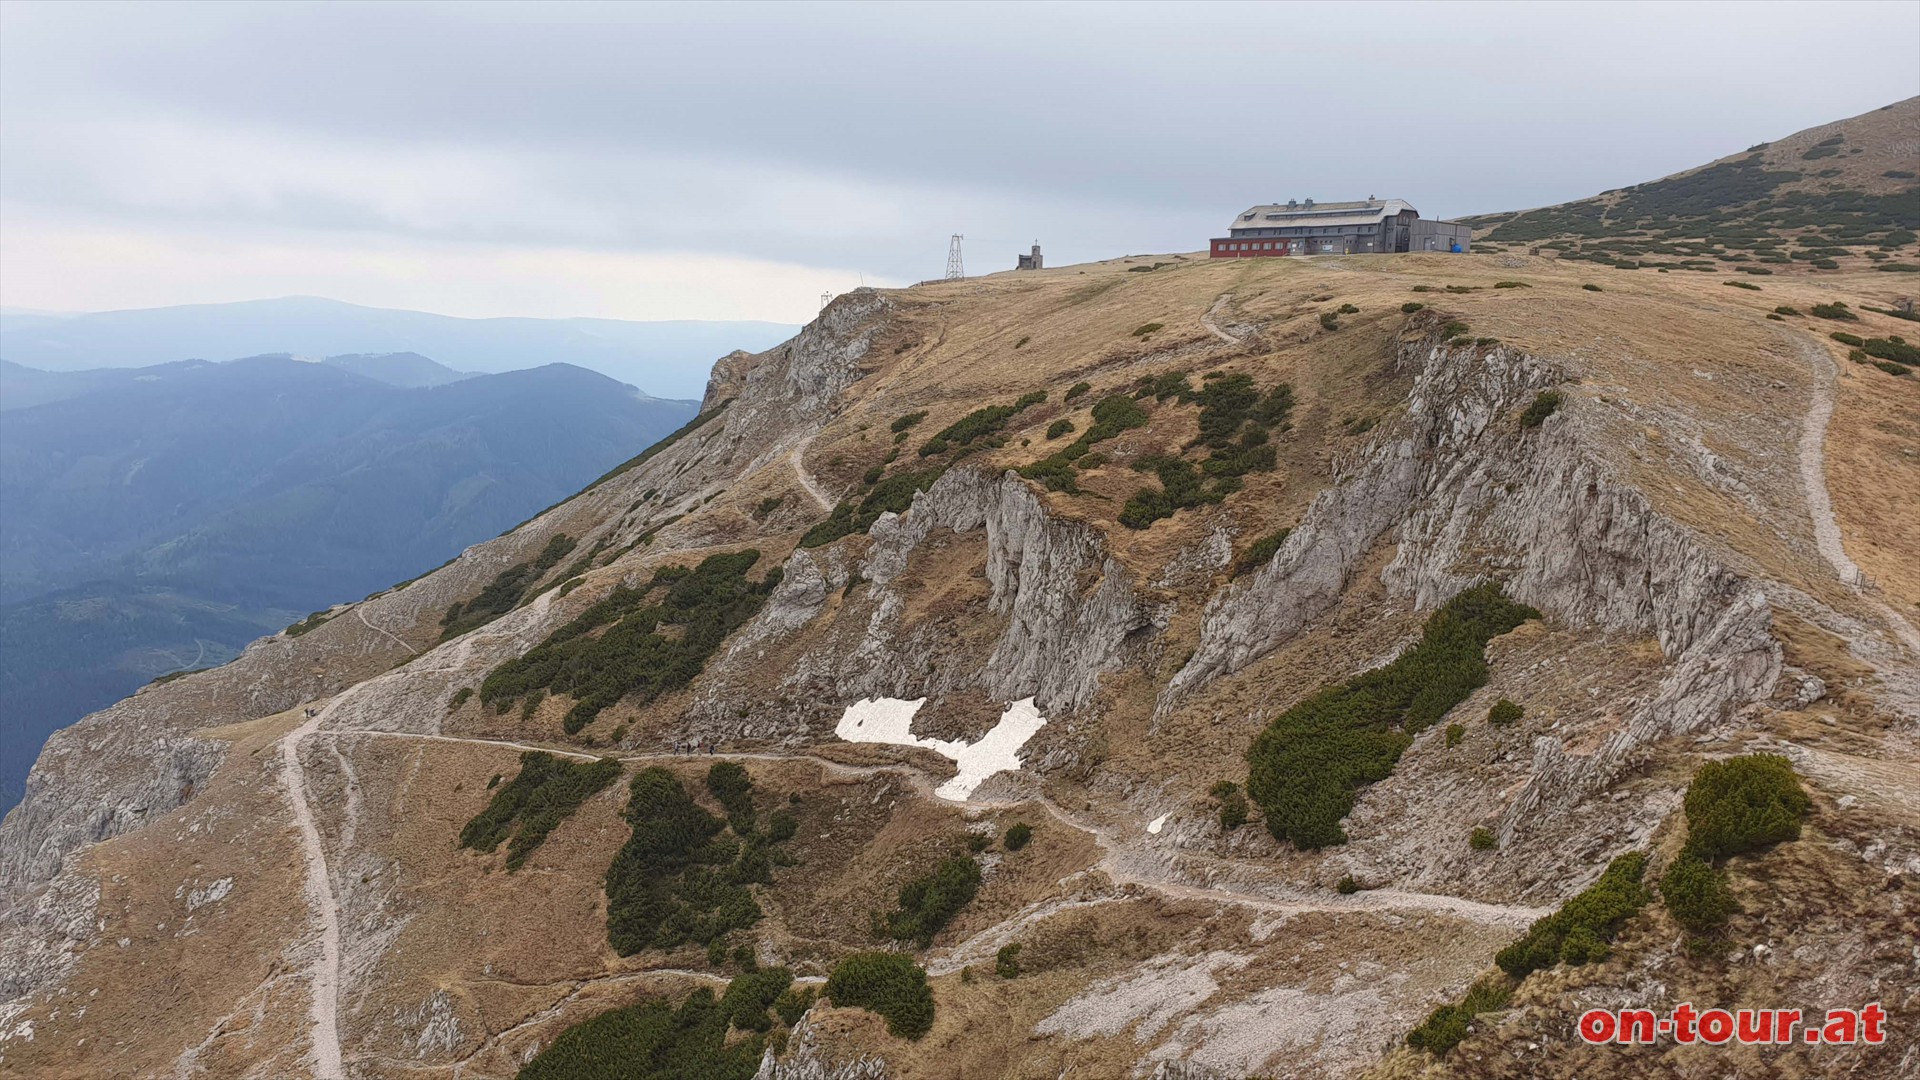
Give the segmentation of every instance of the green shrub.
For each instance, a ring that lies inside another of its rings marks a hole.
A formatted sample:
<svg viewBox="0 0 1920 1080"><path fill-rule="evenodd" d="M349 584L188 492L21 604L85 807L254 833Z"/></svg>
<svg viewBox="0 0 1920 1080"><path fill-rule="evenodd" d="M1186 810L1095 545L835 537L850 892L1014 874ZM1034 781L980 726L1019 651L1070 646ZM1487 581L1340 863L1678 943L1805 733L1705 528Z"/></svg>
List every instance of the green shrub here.
<svg viewBox="0 0 1920 1080"><path fill-rule="evenodd" d="M1491 830L1485 827L1476 827L1470 832L1469 843L1472 850L1479 851L1493 850L1497 846L1497 838Z"/></svg>
<svg viewBox="0 0 1920 1080"><path fill-rule="evenodd" d="M608 940L617 953L624 956L646 949L702 944L723 958L726 935L757 923L763 913L748 886L773 882L772 869L784 858L773 835L752 829L751 779L728 771L709 774L709 790L725 791L730 817L747 831L733 828L698 805L671 771L657 766L643 770L632 779L626 817L632 833L607 870L605 889L608 899Z"/></svg>
<svg viewBox="0 0 1920 1080"><path fill-rule="evenodd" d="M1240 478L1249 472L1272 470L1278 457L1270 441L1272 431L1288 431L1295 400L1290 384L1281 383L1262 395L1248 374L1231 372L1206 382L1205 388L1182 398L1200 403L1199 435L1194 444L1209 447L1209 457L1198 465L1173 455L1150 455L1135 462L1134 469L1156 473L1162 487L1139 489L1121 510L1118 521L1129 528L1143 529L1181 509L1218 502L1242 486Z"/></svg>
<svg viewBox="0 0 1920 1080"><path fill-rule="evenodd" d="M897 894L898 908L884 919L886 933L895 939L912 941L922 948L930 946L933 939L976 894L981 880L981 871L977 862L969 856L953 856L942 860L931 872L902 886Z"/></svg>
<svg viewBox="0 0 1920 1080"><path fill-rule="evenodd" d="M778 567L757 584L744 576L759 559L759 552L752 549L707 557L696 568L664 567L642 588L619 586L525 654L500 665L481 683L479 698L503 711L511 701L543 690L570 695L576 701L562 724L569 735L578 732L604 709L631 695L644 704L689 684L728 635L755 615L781 579ZM668 635L659 632L662 626L674 628Z"/></svg>
<svg viewBox="0 0 1920 1080"><path fill-rule="evenodd" d="M1050 440L1058 438L1076 430L1075 426L1070 419L1061 418L1053 422L1046 430L1046 438Z"/></svg>
<svg viewBox="0 0 1920 1080"><path fill-rule="evenodd" d="M1231 781L1222 780L1212 786L1210 793L1219 803L1218 816L1222 828L1227 831L1232 831L1247 823L1250 807L1246 797L1241 791L1238 785Z"/></svg>
<svg viewBox="0 0 1920 1080"><path fill-rule="evenodd" d="M1442 1006L1434 1010L1422 1024L1412 1030L1406 1037L1407 1044L1414 1049L1424 1050L1438 1057L1443 1057L1467 1036L1472 1021L1477 1014L1504 1009L1511 999L1511 986L1496 977L1488 977L1471 987L1460 1004Z"/></svg>
<svg viewBox="0 0 1920 1080"><path fill-rule="evenodd" d="M511 566L502 571L472 599L451 604L441 621L442 631L441 641L446 641L484 625L513 610L527 598L535 584L577 546L577 540L564 534L551 537L536 559Z"/></svg>
<svg viewBox="0 0 1920 1080"><path fill-rule="evenodd" d="M1020 943L1010 943L1000 948L996 953L995 968L996 974L1003 979L1014 979L1021 973L1019 958L1022 947Z"/></svg>
<svg viewBox="0 0 1920 1080"><path fill-rule="evenodd" d="M1907 365L1920 365L1920 349L1908 344L1900 337L1890 338L1870 338L1861 343L1862 350L1872 357Z"/></svg>
<svg viewBox="0 0 1920 1080"><path fill-rule="evenodd" d="M1144 338L1163 328L1163 324L1158 322L1149 322L1137 328L1132 332L1132 336L1139 338Z"/></svg>
<svg viewBox="0 0 1920 1080"><path fill-rule="evenodd" d="M1562 395L1557 391L1548 390L1539 392L1534 399L1522 413L1519 419L1520 426L1524 429L1537 428L1558 409L1563 399Z"/></svg>
<svg viewBox="0 0 1920 1080"><path fill-rule="evenodd" d="M1496 954L1495 965L1517 979L1532 971L1549 968L1563 961L1576 965L1603 960L1608 954L1608 945L1623 924L1643 907L1650 895L1641 881L1646 861L1646 853L1631 852L1615 858L1595 883L1565 903L1560 910L1535 922L1523 937Z"/></svg>
<svg viewBox="0 0 1920 1080"><path fill-rule="evenodd" d="M767 1046L764 1037L756 1032L728 1041L730 1018L749 1009L741 998L730 1004L716 1000L710 988L696 989L678 1008L658 999L608 1011L565 1030L518 1072L519 1080L714 1080L752 1080Z"/></svg>
<svg viewBox="0 0 1920 1080"><path fill-rule="evenodd" d="M1910 374L1910 369L1900 364L1889 361L1875 360L1872 365L1888 374L1898 376L1905 376Z"/></svg>
<svg viewBox="0 0 1920 1080"><path fill-rule="evenodd" d="M1724 285L1736 288L1754 291L1760 291L1760 287L1747 282L1733 281L1724 281Z"/></svg>
<svg viewBox="0 0 1920 1080"><path fill-rule="evenodd" d="M1842 332L1832 332L1829 336L1833 340L1852 347L1860 347L1865 344L1865 340L1855 335Z"/></svg>
<svg viewBox="0 0 1920 1080"><path fill-rule="evenodd" d="M1360 309L1350 303L1343 303L1336 311L1337 314L1355 314L1359 313Z"/></svg>
<svg viewBox="0 0 1920 1080"><path fill-rule="evenodd" d="M990 406L975 410L941 431L920 448L919 455L925 457L943 453L956 446L965 449L1002 431L1010 419L1030 406L1044 401L1047 395L1043 390L1023 395L1010 405Z"/></svg>
<svg viewBox="0 0 1920 1080"><path fill-rule="evenodd" d="M1784 316L1800 316L1801 312L1790 306L1782 305L1775 308L1775 313Z"/></svg>
<svg viewBox="0 0 1920 1080"><path fill-rule="evenodd" d="M1063 400L1070 403L1076 400L1091 390L1091 383L1081 380L1068 389Z"/></svg>
<svg viewBox="0 0 1920 1080"><path fill-rule="evenodd" d="M730 825L736 833L743 836L751 833L755 827L755 811L752 799L752 782L745 768L737 762L723 761L712 764L705 779L705 786L726 811Z"/></svg>
<svg viewBox="0 0 1920 1080"><path fill-rule="evenodd" d="M1595 284L1584 284L1580 287L1585 291L1602 292L1603 288Z"/></svg>
<svg viewBox="0 0 1920 1080"><path fill-rule="evenodd" d="M1452 320L1443 325L1439 332L1443 338L1448 338L1466 335L1469 330L1468 324L1457 320Z"/></svg>
<svg viewBox="0 0 1920 1080"><path fill-rule="evenodd" d="M742 1031L765 1032L773 1026L774 1019L768 1012L792 987L792 974L784 966L756 970L750 968L729 983L721 999L721 1007L734 1028ZM752 950L743 946L746 961L752 962Z"/></svg>
<svg viewBox="0 0 1920 1080"><path fill-rule="evenodd" d="M1407 315L1424 309L1425 305L1418 302L1408 302L1401 305L1400 310Z"/></svg>
<svg viewBox="0 0 1920 1080"><path fill-rule="evenodd" d="M1474 343L1476 347L1487 347L1498 344L1498 339L1494 337L1480 337L1475 339Z"/></svg>
<svg viewBox="0 0 1920 1080"><path fill-rule="evenodd" d="M1725 872L1693 854L1683 853L1669 868L1658 885L1666 908L1682 927L1696 934L1708 934L1718 931L1738 909L1727 884Z"/></svg>
<svg viewBox="0 0 1920 1080"><path fill-rule="evenodd" d="M1319 315L1318 320L1323 329L1330 331L1337 330L1339 326L1335 312L1324 312Z"/></svg>
<svg viewBox="0 0 1920 1080"><path fill-rule="evenodd" d="M890 423L890 430L896 434L903 433L925 420L929 413L923 410L902 415Z"/></svg>
<svg viewBox="0 0 1920 1080"><path fill-rule="evenodd" d="M1422 638L1392 662L1316 694L1282 713L1256 738L1248 753L1250 772L1246 789L1265 814L1267 826L1275 837L1311 849L1346 842L1339 821L1349 812L1358 787L1387 777L1414 734L1444 717L1445 713L1487 680L1483 649L1488 641L1539 615L1534 609L1509 602L1495 585L1484 584L1461 592L1428 617Z"/></svg>
<svg viewBox="0 0 1920 1080"><path fill-rule="evenodd" d="M1463 741L1466 729L1463 725L1456 723L1450 723L1445 730L1445 745L1450 748L1457 746Z"/></svg>
<svg viewBox="0 0 1920 1080"><path fill-rule="evenodd" d="M1284 527L1258 539L1234 563L1232 575L1236 577L1244 573L1264 566L1276 555L1290 535L1291 529Z"/></svg>
<svg viewBox="0 0 1920 1080"><path fill-rule="evenodd" d="M934 1016L934 1001L923 970L906 955L889 952L862 952L847 957L830 973L825 993L835 1006L864 1008L883 1017L890 1033L897 1037L919 1040L931 1028Z"/></svg>
<svg viewBox="0 0 1920 1080"><path fill-rule="evenodd" d="M1714 861L1800 836L1801 821L1811 804L1786 758L1770 754L1753 754L1707 763L1696 772L1683 801L1688 824L1687 852L1700 858Z"/></svg>
<svg viewBox="0 0 1920 1080"><path fill-rule="evenodd" d="M817 993L813 988L793 986L786 990L776 1001L773 1007L780 1020L789 1027L795 1026L806 1014L816 999Z"/></svg>
<svg viewBox="0 0 1920 1080"><path fill-rule="evenodd" d="M448 706L448 712L457 710L473 697L474 689L470 687L464 687L453 695Z"/></svg>
<svg viewBox="0 0 1920 1080"><path fill-rule="evenodd" d="M330 610L322 610L311 613L304 619L286 627L283 632L289 637L299 637L323 625L333 617Z"/></svg>
<svg viewBox="0 0 1920 1080"><path fill-rule="evenodd" d="M1018 350L1028 343L1031 339L1030 335L1022 335L1013 346L1013 350Z"/></svg>
<svg viewBox="0 0 1920 1080"><path fill-rule="evenodd" d="M1350 873L1340 879L1336 886L1336 892L1342 895L1351 895L1363 890L1362 886Z"/></svg>
<svg viewBox="0 0 1920 1080"><path fill-rule="evenodd" d="M621 764L611 757L592 762L573 762L543 751L526 751L521 756L521 769L512 781L497 789L488 806L466 824L459 835L460 847L490 853L511 835L505 867L510 871L517 870L553 829L573 813L585 800L611 784L621 773Z"/></svg>
<svg viewBox="0 0 1920 1080"><path fill-rule="evenodd" d="M1007 829L1003 841L1004 847L1009 851L1018 851L1025 847L1031 840L1033 830L1029 825L1023 822L1018 822Z"/></svg>
<svg viewBox="0 0 1920 1080"><path fill-rule="evenodd" d="M931 487L944 473L944 468L937 467L923 471L898 473L872 486L858 503L842 502L827 517L810 528L798 544L802 547L819 547L852 533L864 533L884 513L902 513L909 509L914 495Z"/></svg>
<svg viewBox="0 0 1920 1080"><path fill-rule="evenodd" d="M1520 705L1501 697L1489 710L1487 717L1492 726L1509 727L1518 722L1524 716L1524 710Z"/></svg>
<svg viewBox="0 0 1920 1080"><path fill-rule="evenodd" d="M1858 315L1851 311L1844 302L1835 301L1827 304L1817 304L1812 306L1811 312L1814 316L1839 321L1859 321Z"/></svg>
<svg viewBox="0 0 1920 1080"><path fill-rule="evenodd" d="M1517 281L1502 281L1495 283L1493 287L1497 289L1530 288L1531 286L1525 283Z"/></svg>
<svg viewBox="0 0 1920 1080"><path fill-rule="evenodd" d="M1104 456L1091 454L1091 448L1098 443L1112 438L1127 430L1144 426L1148 423L1148 414L1134 399L1124 394L1114 394L1104 398L1092 408L1093 425L1071 444L1054 454L1023 467L1018 471L1026 478L1040 480L1051 490L1077 492L1077 468L1094 468L1106 461Z"/></svg>

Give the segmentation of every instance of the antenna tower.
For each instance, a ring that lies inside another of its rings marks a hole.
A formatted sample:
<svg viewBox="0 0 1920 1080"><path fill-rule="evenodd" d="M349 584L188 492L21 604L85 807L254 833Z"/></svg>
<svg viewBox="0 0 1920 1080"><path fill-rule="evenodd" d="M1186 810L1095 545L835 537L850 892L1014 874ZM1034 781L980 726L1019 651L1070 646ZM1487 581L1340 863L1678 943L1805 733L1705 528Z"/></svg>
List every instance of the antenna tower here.
<svg viewBox="0 0 1920 1080"><path fill-rule="evenodd" d="M831 292L822 292L820 299L820 309L823 310L828 305L832 298Z"/></svg>
<svg viewBox="0 0 1920 1080"><path fill-rule="evenodd" d="M955 233L951 238L945 278L949 280L957 280L965 277L962 255L962 244L963 236Z"/></svg>

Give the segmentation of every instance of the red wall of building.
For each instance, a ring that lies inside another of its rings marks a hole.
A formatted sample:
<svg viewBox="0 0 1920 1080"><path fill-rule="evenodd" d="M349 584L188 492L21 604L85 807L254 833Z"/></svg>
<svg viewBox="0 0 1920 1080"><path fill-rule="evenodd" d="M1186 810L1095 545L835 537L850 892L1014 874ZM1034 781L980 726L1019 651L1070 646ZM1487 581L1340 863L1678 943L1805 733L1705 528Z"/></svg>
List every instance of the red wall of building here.
<svg viewBox="0 0 1920 1080"><path fill-rule="evenodd" d="M1303 240L1298 238L1264 238L1243 240L1223 239L1213 239L1209 246L1209 258L1239 258L1281 256L1304 252Z"/></svg>

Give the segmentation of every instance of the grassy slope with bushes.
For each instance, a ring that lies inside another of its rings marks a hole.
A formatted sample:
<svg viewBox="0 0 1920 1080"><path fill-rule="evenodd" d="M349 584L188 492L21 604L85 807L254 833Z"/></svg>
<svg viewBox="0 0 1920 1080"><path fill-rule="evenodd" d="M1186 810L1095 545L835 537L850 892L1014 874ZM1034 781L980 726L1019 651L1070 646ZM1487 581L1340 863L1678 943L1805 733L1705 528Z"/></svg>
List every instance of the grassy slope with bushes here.
<svg viewBox="0 0 1920 1080"><path fill-rule="evenodd" d="M611 757L592 762L574 762L543 751L527 751L521 755L521 769L513 780L498 788L488 806L466 824L459 836L460 847L492 853L502 841L508 841L507 870L517 870L548 834L589 798L611 784L621 773L620 763Z"/></svg>
<svg viewBox="0 0 1920 1080"><path fill-rule="evenodd" d="M771 884L774 865L786 860L781 844L794 834L794 818L783 810L773 813L762 829L752 808L752 785L739 766L722 763L709 772L707 786L729 811L729 821L714 816L697 804L673 772L658 766L642 770L631 782L626 817L633 832L607 871L608 937L615 950L624 956L649 948L670 948L689 943L709 945L757 922L763 914L749 887L754 884Z"/></svg>
<svg viewBox="0 0 1920 1080"><path fill-rule="evenodd" d="M643 588L618 587L530 651L497 667L481 684L480 700L503 712L513 701L549 691L571 695L575 700L563 723L568 734L577 732L609 706L630 695L643 704L689 684L726 637L756 614L781 577L776 567L759 583L745 577L761 556L755 550L709 556L694 568L662 567ZM661 633L662 626L676 629L677 633Z"/></svg>
<svg viewBox="0 0 1920 1080"><path fill-rule="evenodd" d="M1351 808L1357 788L1386 777L1416 733L1436 722L1488 678L1483 652L1486 642L1539 615L1534 609L1508 601L1495 585L1485 584L1462 592L1429 616L1422 639L1391 663L1316 694L1287 710L1256 738L1248 754L1250 769L1247 792L1264 812L1273 836L1310 849L1346 842L1340 822Z"/></svg>

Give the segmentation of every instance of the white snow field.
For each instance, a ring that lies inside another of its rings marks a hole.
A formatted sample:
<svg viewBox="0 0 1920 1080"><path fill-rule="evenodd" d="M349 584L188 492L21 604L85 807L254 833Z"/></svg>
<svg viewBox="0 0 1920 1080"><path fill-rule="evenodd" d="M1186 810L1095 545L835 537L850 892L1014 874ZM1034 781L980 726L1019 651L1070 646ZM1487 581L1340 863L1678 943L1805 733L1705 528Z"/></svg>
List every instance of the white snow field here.
<svg viewBox="0 0 1920 1080"><path fill-rule="evenodd" d="M1038 713L1032 697L1010 703L996 726L974 743L919 738L909 732L913 718L926 699L864 699L848 706L836 729L837 736L849 742L881 743L926 748L952 760L959 766L958 774L935 790L936 796L951 801L966 801L980 784L997 772L1020 770L1019 750L1048 721Z"/></svg>

